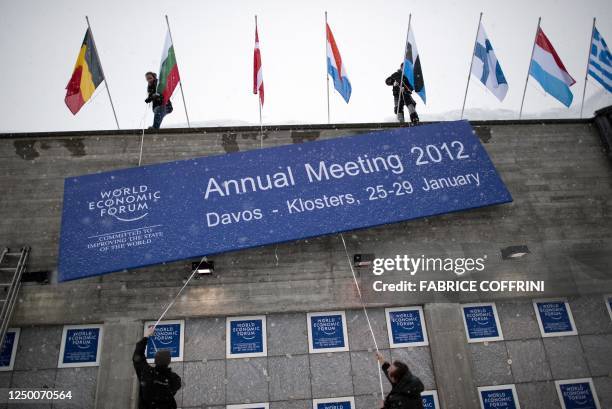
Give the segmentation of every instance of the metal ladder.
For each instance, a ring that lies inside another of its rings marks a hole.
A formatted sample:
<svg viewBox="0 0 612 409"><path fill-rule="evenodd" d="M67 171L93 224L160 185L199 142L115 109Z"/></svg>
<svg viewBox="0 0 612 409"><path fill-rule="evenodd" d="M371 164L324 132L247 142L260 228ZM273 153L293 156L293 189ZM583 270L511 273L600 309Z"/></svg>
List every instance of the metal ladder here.
<svg viewBox="0 0 612 409"><path fill-rule="evenodd" d="M21 279L25 269L31 247L22 247L19 251L12 252L7 248L0 249L0 302L2 306L0 314L0 345L3 344L5 335L9 326L12 315L18 296L21 285Z"/></svg>

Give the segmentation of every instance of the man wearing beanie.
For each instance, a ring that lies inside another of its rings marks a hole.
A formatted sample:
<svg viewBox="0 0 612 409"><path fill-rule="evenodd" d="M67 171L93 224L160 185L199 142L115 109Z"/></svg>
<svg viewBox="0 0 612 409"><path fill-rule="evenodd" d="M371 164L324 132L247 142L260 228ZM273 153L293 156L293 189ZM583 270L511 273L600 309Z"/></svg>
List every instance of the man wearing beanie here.
<svg viewBox="0 0 612 409"><path fill-rule="evenodd" d="M176 409L177 405L174 396L181 386L181 378L168 367L171 361L170 351L166 350L158 350L155 355L155 366L153 367L146 361L145 350L149 337L154 333L154 327L151 327L146 330L143 338L137 343L133 356L133 363L139 382L139 409Z"/></svg>

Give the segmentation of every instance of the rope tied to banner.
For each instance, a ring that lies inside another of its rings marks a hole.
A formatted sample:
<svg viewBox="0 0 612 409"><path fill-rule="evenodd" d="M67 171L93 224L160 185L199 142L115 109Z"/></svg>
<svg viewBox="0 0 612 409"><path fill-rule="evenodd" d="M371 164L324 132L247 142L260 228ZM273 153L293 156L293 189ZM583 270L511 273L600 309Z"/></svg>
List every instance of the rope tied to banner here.
<svg viewBox="0 0 612 409"><path fill-rule="evenodd" d="M142 129L140 147L140 151L139 155L138 166L141 166L142 160L143 148L144 142L144 138L146 123L146 119L149 107L151 103L148 103L146 107L140 123Z"/></svg>
<svg viewBox="0 0 612 409"><path fill-rule="evenodd" d="M350 269L358 295L369 329L377 354L379 353L379 348L376 339L366 307L356 275L348 251L346 243L344 237L341 232L340 235ZM377 361L378 374L381 396L384 401L384 390L382 380L382 374L380 364L379 366Z"/></svg>
<svg viewBox="0 0 612 409"><path fill-rule="evenodd" d="M173 299L169 303L160 316L153 326L154 330L158 326L160 322L165 316L170 309L176 302L178 298L189 283L195 275L204 261L207 261L207 257L203 256L195 269L194 269L189 277ZM156 353L158 349L155 344L153 337L151 339Z"/></svg>

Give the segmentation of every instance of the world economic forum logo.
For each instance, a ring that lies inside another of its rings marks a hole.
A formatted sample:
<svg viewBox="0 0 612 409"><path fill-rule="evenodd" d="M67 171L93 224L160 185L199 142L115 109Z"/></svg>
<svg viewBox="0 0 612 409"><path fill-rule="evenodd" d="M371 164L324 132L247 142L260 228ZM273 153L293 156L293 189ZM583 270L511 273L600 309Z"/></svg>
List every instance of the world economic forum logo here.
<svg viewBox="0 0 612 409"><path fill-rule="evenodd" d="M323 317L318 319L314 322L314 326L316 330L328 336L335 335L341 324L340 320L333 316L328 317Z"/></svg>
<svg viewBox="0 0 612 409"><path fill-rule="evenodd" d="M155 341L160 344L165 345L169 345L173 343L180 335L179 329L174 326L158 326L155 330L154 337L155 335Z"/></svg>
<svg viewBox="0 0 612 409"><path fill-rule="evenodd" d="M398 314L394 314L392 320L396 324L401 328L407 330L415 330L416 320L420 318L410 313L400 313Z"/></svg>
<svg viewBox="0 0 612 409"><path fill-rule="evenodd" d="M491 316L490 311L486 308L474 308L466 314L467 318L479 325L484 326L489 325Z"/></svg>
<svg viewBox="0 0 612 409"><path fill-rule="evenodd" d="M255 339L260 328L255 321L246 321L244 322L236 322L232 329L235 334L245 340L251 340Z"/></svg>
<svg viewBox="0 0 612 409"><path fill-rule="evenodd" d="M83 330L73 332L69 338L69 342L73 345L80 349L89 349L95 341L97 343L97 332L89 329Z"/></svg>
<svg viewBox="0 0 612 409"><path fill-rule="evenodd" d="M161 199L161 191L152 189L147 185L143 185L136 186L125 186L110 190L104 190L100 191L99 196L96 200L88 202L88 210L99 212L100 217L111 216L122 222L131 222L143 219L148 215L152 205Z"/></svg>

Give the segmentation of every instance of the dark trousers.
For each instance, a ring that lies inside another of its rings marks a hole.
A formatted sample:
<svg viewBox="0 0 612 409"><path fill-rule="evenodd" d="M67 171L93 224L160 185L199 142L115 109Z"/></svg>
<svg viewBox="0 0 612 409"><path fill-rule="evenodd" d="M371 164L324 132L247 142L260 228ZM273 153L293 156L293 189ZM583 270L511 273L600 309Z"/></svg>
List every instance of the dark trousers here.
<svg viewBox="0 0 612 409"><path fill-rule="evenodd" d="M161 105L154 108L153 107L154 116L152 128L157 129L159 129L161 125L163 119L168 112L167 113L166 105Z"/></svg>
<svg viewBox="0 0 612 409"><path fill-rule="evenodd" d="M394 114L402 113L403 115L405 105L408 109L410 113L414 112L416 103L409 93L402 93L402 97L400 101L399 95L394 95Z"/></svg>

